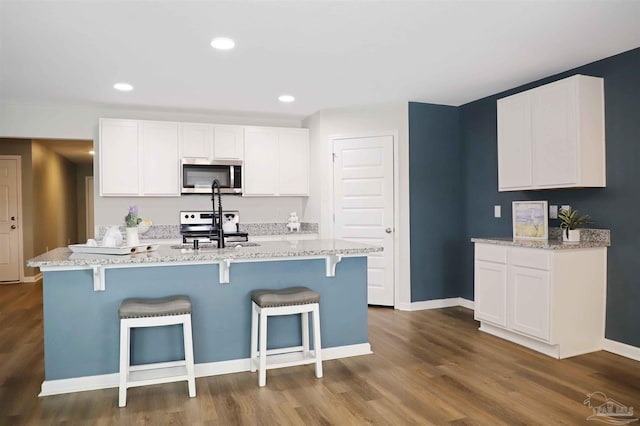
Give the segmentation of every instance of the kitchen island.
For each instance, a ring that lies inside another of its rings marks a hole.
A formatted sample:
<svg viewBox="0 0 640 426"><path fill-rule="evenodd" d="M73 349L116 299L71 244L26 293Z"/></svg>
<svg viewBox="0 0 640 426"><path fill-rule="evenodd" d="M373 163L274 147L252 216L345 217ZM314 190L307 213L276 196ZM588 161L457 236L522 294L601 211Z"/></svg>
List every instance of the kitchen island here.
<svg viewBox="0 0 640 426"><path fill-rule="evenodd" d="M367 329L367 254L383 248L339 240L297 241L263 242L255 246L195 250L161 244L157 250L129 255L74 254L67 248L59 248L28 261L28 266L40 268L43 273L43 304L45 375L41 396L118 386L119 334L118 306L126 297L159 297L181 294L191 297L196 377L245 371L249 371L251 306L249 292L259 288L278 289L301 284L320 293L323 358L330 359L371 353ZM132 364L176 360L183 356L180 326L153 328L132 331ZM292 346L300 344L300 320L296 317L275 317L269 324L268 347Z"/></svg>

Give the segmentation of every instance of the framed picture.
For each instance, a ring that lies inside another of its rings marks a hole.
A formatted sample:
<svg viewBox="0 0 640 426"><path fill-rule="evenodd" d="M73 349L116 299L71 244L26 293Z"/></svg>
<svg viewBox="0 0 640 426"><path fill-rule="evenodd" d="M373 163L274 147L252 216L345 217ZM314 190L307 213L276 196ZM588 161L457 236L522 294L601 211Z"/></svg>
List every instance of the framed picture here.
<svg viewBox="0 0 640 426"><path fill-rule="evenodd" d="M514 201L512 204L513 228L513 239L536 240L548 240L548 205L547 201Z"/></svg>

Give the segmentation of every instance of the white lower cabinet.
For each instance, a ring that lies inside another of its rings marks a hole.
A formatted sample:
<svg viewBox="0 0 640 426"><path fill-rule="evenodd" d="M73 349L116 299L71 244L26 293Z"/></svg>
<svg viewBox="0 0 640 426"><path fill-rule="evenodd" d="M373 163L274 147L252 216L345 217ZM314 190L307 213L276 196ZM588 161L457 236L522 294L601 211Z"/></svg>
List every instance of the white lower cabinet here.
<svg viewBox="0 0 640 426"><path fill-rule="evenodd" d="M516 247L501 245L475 243L475 319L481 322L480 330L487 332L557 358L563 358L600 350L604 339L606 284L606 247L554 250Z"/></svg>
<svg viewBox="0 0 640 426"><path fill-rule="evenodd" d="M511 266L509 270L510 296L508 302L510 316L508 322L508 327L515 331L546 341L550 341L550 311L550 276L548 271L534 269L517 266Z"/></svg>
<svg viewBox="0 0 640 426"><path fill-rule="evenodd" d="M503 264L494 263L477 260L475 263L475 280L476 284L475 301L475 316L477 320L483 320L506 327L507 323L506 313L507 311L507 302L506 298L507 292L507 267Z"/></svg>

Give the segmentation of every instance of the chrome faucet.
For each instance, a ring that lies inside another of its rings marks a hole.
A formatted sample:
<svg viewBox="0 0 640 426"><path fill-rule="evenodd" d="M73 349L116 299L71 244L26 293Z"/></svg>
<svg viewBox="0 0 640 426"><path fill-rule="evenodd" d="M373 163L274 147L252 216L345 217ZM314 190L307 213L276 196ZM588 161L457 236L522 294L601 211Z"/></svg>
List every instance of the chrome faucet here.
<svg viewBox="0 0 640 426"><path fill-rule="evenodd" d="M218 180L214 179L212 183L212 234L214 231L217 235L218 244L218 248L225 248L224 238L224 234L222 225L223 215L221 199L220 184ZM216 220L215 205L215 198L216 192L218 197L218 211L217 218Z"/></svg>

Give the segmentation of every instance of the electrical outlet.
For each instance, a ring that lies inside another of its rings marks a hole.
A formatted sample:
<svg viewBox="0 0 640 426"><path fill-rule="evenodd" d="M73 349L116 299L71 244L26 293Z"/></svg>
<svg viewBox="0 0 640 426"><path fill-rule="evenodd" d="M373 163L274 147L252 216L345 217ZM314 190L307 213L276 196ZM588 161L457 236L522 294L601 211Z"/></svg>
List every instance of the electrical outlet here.
<svg viewBox="0 0 640 426"><path fill-rule="evenodd" d="M494 217L497 218L501 218L501 206L499 205L495 205L494 208Z"/></svg>
<svg viewBox="0 0 640 426"><path fill-rule="evenodd" d="M556 205L550 205L549 208L549 218L552 219L557 219L558 217L558 206Z"/></svg>

